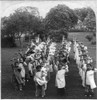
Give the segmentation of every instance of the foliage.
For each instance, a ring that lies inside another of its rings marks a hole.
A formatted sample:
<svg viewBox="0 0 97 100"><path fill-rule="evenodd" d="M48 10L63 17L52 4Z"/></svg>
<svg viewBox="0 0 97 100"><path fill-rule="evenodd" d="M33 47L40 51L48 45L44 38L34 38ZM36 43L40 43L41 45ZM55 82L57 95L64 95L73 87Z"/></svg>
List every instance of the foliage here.
<svg viewBox="0 0 97 100"><path fill-rule="evenodd" d="M29 36L27 34L25 37L25 41L29 41Z"/></svg>
<svg viewBox="0 0 97 100"><path fill-rule="evenodd" d="M84 20L84 24L87 28L89 30L96 31L96 19L94 11L90 8L88 8L88 13L85 19Z"/></svg>
<svg viewBox="0 0 97 100"><path fill-rule="evenodd" d="M89 35L88 36L87 34L86 39L88 39L89 42L90 40L92 45L96 45L96 37L94 33Z"/></svg>
<svg viewBox="0 0 97 100"><path fill-rule="evenodd" d="M89 32L83 28L79 29L75 28L71 29L70 28L69 32Z"/></svg>
<svg viewBox="0 0 97 100"><path fill-rule="evenodd" d="M50 38L54 41L58 42L62 41L62 38L64 35L67 40L68 35L67 31L64 29L62 28L58 30L51 30L48 32L48 36L50 36Z"/></svg>
<svg viewBox="0 0 97 100"><path fill-rule="evenodd" d="M14 25L17 31L15 32L18 33L22 33L29 32L30 33L34 31L35 33L37 30L37 29L39 26L41 22L40 18L38 15L37 17L35 11L38 12L37 9L32 7L33 8L29 7L31 8L27 7L28 8L23 7L25 8L20 9L22 8L16 10L14 14L10 16L10 20L11 20L13 24L14 22ZM30 8L30 13L29 11Z"/></svg>
<svg viewBox="0 0 97 100"><path fill-rule="evenodd" d="M14 39L11 37L3 37L5 38L1 38L1 47L16 47L16 45Z"/></svg>
<svg viewBox="0 0 97 100"><path fill-rule="evenodd" d="M65 5L58 5L53 8L51 8L51 9L46 16L45 20L44 18L45 28L48 30L57 30L61 28L65 28L67 30L72 27L77 23L77 17L74 13L73 10L72 10L68 7Z"/></svg>
<svg viewBox="0 0 97 100"><path fill-rule="evenodd" d="M91 41L93 37L92 35L88 35L87 34L86 39L88 39L88 41Z"/></svg>
<svg viewBox="0 0 97 100"><path fill-rule="evenodd" d="M91 41L92 46L93 45L96 45L96 36L93 35L93 37Z"/></svg>
<svg viewBox="0 0 97 100"><path fill-rule="evenodd" d="M77 9L74 9L75 14L79 17L77 18L82 22L82 26L86 29L84 30L91 31L96 31L96 17L94 11L89 7L85 8ZM79 27L80 25L81 24L77 24ZM82 27L80 27L80 28L81 28Z"/></svg>
<svg viewBox="0 0 97 100"><path fill-rule="evenodd" d="M2 27L1 32L2 30L2 37L6 36L5 35L9 37L13 37L15 40L15 37L18 37L20 39L22 34L30 33L29 34L37 33L41 30L40 27L40 26L42 27L41 23L42 23L41 19L39 15L38 9L33 7L22 7L20 8L19 8L12 14L7 18L5 17L1 19Z"/></svg>
<svg viewBox="0 0 97 100"><path fill-rule="evenodd" d="M91 42L92 45L96 45L96 41L97 40Z"/></svg>
<svg viewBox="0 0 97 100"><path fill-rule="evenodd" d="M74 13L77 15L78 19L82 21L83 22L86 17L88 13L88 12L87 8L76 8L75 10L74 8Z"/></svg>
<svg viewBox="0 0 97 100"><path fill-rule="evenodd" d="M96 32L97 31L93 32L93 36L96 37Z"/></svg>

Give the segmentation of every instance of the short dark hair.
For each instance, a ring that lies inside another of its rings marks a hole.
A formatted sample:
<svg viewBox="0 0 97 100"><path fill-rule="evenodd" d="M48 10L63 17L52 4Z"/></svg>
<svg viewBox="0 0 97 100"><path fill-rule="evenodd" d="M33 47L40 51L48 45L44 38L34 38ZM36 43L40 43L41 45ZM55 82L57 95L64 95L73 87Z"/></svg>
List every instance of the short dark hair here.
<svg viewBox="0 0 97 100"><path fill-rule="evenodd" d="M40 70L42 66L41 65L37 65L36 68L37 71L41 71Z"/></svg>

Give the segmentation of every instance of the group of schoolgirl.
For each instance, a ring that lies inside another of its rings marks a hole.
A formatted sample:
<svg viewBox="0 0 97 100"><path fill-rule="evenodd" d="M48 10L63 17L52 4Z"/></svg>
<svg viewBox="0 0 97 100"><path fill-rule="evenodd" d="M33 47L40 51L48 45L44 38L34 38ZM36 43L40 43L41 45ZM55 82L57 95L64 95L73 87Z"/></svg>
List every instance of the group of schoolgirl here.
<svg viewBox="0 0 97 100"><path fill-rule="evenodd" d="M88 51L87 45L86 47L83 43L76 40L74 40L74 56L77 66L79 70L79 75L81 76L82 84L82 85L85 89L85 96L89 96L90 97L94 95L94 89L97 87L95 81L94 77L94 73L97 72L97 70L94 66L93 63L93 59L89 56Z"/></svg>

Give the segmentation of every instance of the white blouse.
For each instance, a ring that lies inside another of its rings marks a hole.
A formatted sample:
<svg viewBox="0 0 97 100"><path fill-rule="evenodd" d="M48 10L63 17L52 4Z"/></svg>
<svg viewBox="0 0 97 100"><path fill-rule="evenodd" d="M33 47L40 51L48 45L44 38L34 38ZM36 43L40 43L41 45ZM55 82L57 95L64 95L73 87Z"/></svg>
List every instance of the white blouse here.
<svg viewBox="0 0 97 100"><path fill-rule="evenodd" d="M65 74L66 70L64 69L62 69L58 71L56 75L56 86L59 88L64 88L66 84L65 79Z"/></svg>
<svg viewBox="0 0 97 100"><path fill-rule="evenodd" d="M97 88L96 87L96 86L94 78L94 71L92 70L88 71L87 70L86 80L86 84L89 85L90 85L91 89Z"/></svg>

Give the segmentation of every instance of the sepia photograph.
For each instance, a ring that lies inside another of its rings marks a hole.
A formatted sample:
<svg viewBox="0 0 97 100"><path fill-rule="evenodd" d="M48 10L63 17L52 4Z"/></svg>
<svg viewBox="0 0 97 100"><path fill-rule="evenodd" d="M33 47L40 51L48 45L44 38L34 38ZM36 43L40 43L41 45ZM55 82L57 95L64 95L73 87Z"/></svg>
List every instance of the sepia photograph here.
<svg viewBox="0 0 97 100"><path fill-rule="evenodd" d="M1 99L97 99L97 77L96 54L96 28L97 4L96 0L1 0L0 3L1 30L0 34L1 40L1 66L0 70L1 78Z"/></svg>

